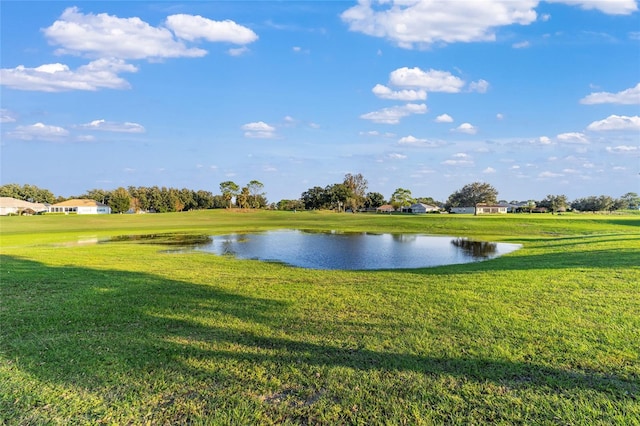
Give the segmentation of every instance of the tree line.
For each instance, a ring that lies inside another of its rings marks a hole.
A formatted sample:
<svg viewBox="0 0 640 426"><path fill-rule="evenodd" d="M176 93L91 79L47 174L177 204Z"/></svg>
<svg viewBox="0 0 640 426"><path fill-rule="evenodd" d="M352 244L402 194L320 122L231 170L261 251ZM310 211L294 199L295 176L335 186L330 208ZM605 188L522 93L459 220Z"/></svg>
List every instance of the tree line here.
<svg viewBox="0 0 640 426"><path fill-rule="evenodd" d="M51 191L32 185L7 184L0 186L0 197L11 197L27 201L51 204L73 198L93 199L109 206L114 214L130 211L161 212L176 212L201 209L232 208L256 209L269 208L283 210L302 210L367 211L389 203L396 210L414 203L430 204L447 211L454 207L472 207L483 204L507 203L503 200L498 201L498 192L492 185L482 182L473 182L452 193L444 203L429 197L414 197L409 189L397 188L387 200L382 193L367 191L368 183L362 174L345 174L343 181L322 187L314 186L303 192L299 199L285 200L269 204L261 182L253 180L242 187L231 180L219 183L220 194L214 194L210 191L172 188L154 186L150 187L138 186L120 187L113 190L91 189L82 194L66 198L54 195ZM584 197L571 201L564 195L548 195L541 200L512 201L508 203L517 206L521 212L549 211L555 213L567 210L588 212L636 209L640 206L640 198L637 193L629 192L618 198L604 195Z"/></svg>

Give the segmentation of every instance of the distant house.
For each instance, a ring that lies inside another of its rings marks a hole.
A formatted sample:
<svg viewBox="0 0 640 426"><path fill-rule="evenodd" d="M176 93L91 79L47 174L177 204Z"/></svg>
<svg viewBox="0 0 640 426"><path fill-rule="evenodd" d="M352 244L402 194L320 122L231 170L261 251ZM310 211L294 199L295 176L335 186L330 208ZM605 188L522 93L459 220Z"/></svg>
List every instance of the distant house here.
<svg viewBox="0 0 640 426"><path fill-rule="evenodd" d="M472 205L471 207L453 207L450 209L450 213L457 214L473 214L475 213L475 209Z"/></svg>
<svg viewBox="0 0 640 426"><path fill-rule="evenodd" d="M403 207L403 211L406 212L416 214L422 214L439 210L437 206L430 205L422 203L415 203L410 206L406 207Z"/></svg>
<svg viewBox="0 0 640 426"><path fill-rule="evenodd" d="M0 197L0 215L9 215L13 214L18 215L28 215L46 212L48 208L45 204L39 203L35 203L17 199L10 197Z"/></svg>
<svg viewBox="0 0 640 426"><path fill-rule="evenodd" d="M392 205L388 204L386 204L376 208L376 213L390 213L395 211L395 209Z"/></svg>
<svg viewBox="0 0 640 426"><path fill-rule="evenodd" d="M111 214L111 208L105 204L89 199L72 199L63 202L51 205L49 208L49 213L82 214Z"/></svg>
<svg viewBox="0 0 640 426"><path fill-rule="evenodd" d="M492 205L478 204L477 207L477 214L506 214L508 210L508 206L504 205L498 205L500 204Z"/></svg>
<svg viewBox="0 0 640 426"><path fill-rule="evenodd" d="M454 207L450 209L450 213L461 214L506 214L508 210L508 206L504 205L495 205L479 204L475 207L471 206L463 207Z"/></svg>

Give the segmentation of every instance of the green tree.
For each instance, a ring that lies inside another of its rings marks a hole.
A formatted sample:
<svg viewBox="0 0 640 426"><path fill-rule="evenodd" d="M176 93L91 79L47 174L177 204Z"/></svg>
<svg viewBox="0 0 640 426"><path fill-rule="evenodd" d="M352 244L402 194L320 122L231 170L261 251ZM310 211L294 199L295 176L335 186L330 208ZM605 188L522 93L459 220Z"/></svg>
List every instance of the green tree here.
<svg viewBox="0 0 640 426"><path fill-rule="evenodd" d="M320 209L325 207L326 197L324 188L316 186L309 189L301 194L301 200L303 204L305 209L310 210Z"/></svg>
<svg viewBox="0 0 640 426"><path fill-rule="evenodd" d="M381 193L375 192L370 192L366 194L364 204L366 208L376 208L381 206L385 204L385 200L383 195Z"/></svg>
<svg viewBox="0 0 640 426"><path fill-rule="evenodd" d="M131 198L127 190L122 187L120 187L113 191L112 192L109 198L109 204L108 204L112 211L112 213L123 213L128 211L131 206Z"/></svg>
<svg viewBox="0 0 640 426"><path fill-rule="evenodd" d="M479 182L475 182L466 185L459 190L450 195L445 205L446 208L472 206L474 207L474 215L477 215L477 205L481 203L491 204L496 203L498 194L497 190L494 187L487 183Z"/></svg>
<svg viewBox="0 0 640 426"><path fill-rule="evenodd" d="M326 187L324 191L325 197L325 203L330 209L335 210L339 212L344 211L347 204L347 201L351 193L351 191L346 185L342 184L333 184Z"/></svg>
<svg viewBox="0 0 640 426"><path fill-rule="evenodd" d="M629 192L620 197L620 199L623 203L624 207L622 208L634 209L638 209L640 205L640 198L637 193L633 192Z"/></svg>
<svg viewBox="0 0 640 426"><path fill-rule="evenodd" d="M569 204L566 195L547 195L547 197L541 201L540 201L539 205L547 208L551 210L552 214L555 214L556 212L564 210Z"/></svg>
<svg viewBox="0 0 640 426"><path fill-rule="evenodd" d="M348 190L348 195L345 201L345 205L351 208L354 212L364 205L366 196L366 192L368 183L366 179L359 173L354 175L349 173L344 176L343 184Z"/></svg>
<svg viewBox="0 0 640 426"><path fill-rule="evenodd" d="M248 183L247 187L249 192L249 201L250 207L254 208L258 208L266 206L266 200L265 195L263 191L264 186L261 182L256 180L253 180Z"/></svg>
<svg viewBox="0 0 640 426"><path fill-rule="evenodd" d="M243 186L241 190L239 193L236 197L236 205L241 208L245 209L250 207L250 194L249 189L246 185L244 188Z"/></svg>
<svg viewBox="0 0 640 426"><path fill-rule="evenodd" d="M402 207L411 205L414 201L410 190L403 188L397 188L391 196L390 199L390 204L397 210Z"/></svg>
<svg viewBox="0 0 640 426"><path fill-rule="evenodd" d="M226 181L221 183L220 184L220 190L229 208L233 207L232 206L232 199L238 195L240 188L235 182L231 181Z"/></svg>

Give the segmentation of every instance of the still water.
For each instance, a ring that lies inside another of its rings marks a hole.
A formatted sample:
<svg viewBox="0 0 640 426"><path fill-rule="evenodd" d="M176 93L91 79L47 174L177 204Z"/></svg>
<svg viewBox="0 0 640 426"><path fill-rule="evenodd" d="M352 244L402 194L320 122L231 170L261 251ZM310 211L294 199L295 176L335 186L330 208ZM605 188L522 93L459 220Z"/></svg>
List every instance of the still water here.
<svg viewBox="0 0 640 426"><path fill-rule="evenodd" d="M295 230L284 230L250 234L233 234L213 237L209 243L199 245L195 248L220 255L232 255L238 258L280 262L298 267L313 269L358 270L416 268L474 262L493 258L512 252L522 246L514 244L473 241L465 238L408 234L333 233L313 233Z"/></svg>

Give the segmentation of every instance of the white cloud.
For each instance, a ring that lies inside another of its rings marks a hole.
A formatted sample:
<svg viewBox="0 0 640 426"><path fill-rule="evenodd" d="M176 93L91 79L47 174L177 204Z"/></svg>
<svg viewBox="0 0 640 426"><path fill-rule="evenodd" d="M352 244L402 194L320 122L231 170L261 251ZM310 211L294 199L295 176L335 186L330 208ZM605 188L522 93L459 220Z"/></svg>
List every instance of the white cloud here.
<svg viewBox="0 0 640 426"><path fill-rule="evenodd" d="M40 122L32 125L24 126L17 126L12 132L8 132L7 135L11 138L26 140L43 140L58 141L63 139L69 135L69 132L65 129L58 126L46 125Z"/></svg>
<svg viewBox="0 0 640 426"><path fill-rule="evenodd" d="M530 42L528 41L522 41L524 42L520 42L512 44L512 47L516 49L519 49L526 48L530 47Z"/></svg>
<svg viewBox="0 0 640 426"><path fill-rule="evenodd" d="M541 172L538 176L538 177L543 179L554 178L558 178L564 176L563 174L553 172L549 171L544 171L546 172Z"/></svg>
<svg viewBox="0 0 640 426"><path fill-rule="evenodd" d="M16 117L14 113L4 108L0 108L0 123L9 123L14 122L16 121Z"/></svg>
<svg viewBox="0 0 640 426"><path fill-rule="evenodd" d="M57 21L43 31L51 44L62 46L55 53L62 54L69 54L86 55L90 57L113 57L125 59L169 58L180 57L201 57L207 54L206 50L198 48L189 48L180 40L176 40L169 29L160 27L154 27L136 17L128 18L121 18L104 13L98 14L84 14L76 7L70 7L65 10Z"/></svg>
<svg viewBox="0 0 640 426"><path fill-rule="evenodd" d="M424 71L417 67L412 68L404 67L391 71L389 80L392 85L399 87L411 87L423 89L430 92L439 92L456 93L460 92L465 83L462 79L452 75L450 72L430 69L429 71Z"/></svg>
<svg viewBox="0 0 640 426"><path fill-rule="evenodd" d="M397 143L400 145L416 147L424 147L431 148L441 146L445 143L442 141L425 139L423 138L417 138L411 135L400 138Z"/></svg>
<svg viewBox="0 0 640 426"><path fill-rule="evenodd" d="M557 140L561 142L568 143L587 144L590 142L583 133L575 132L568 132L557 135Z"/></svg>
<svg viewBox="0 0 640 426"><path fill-rule="evenodd" d="M603 104L607 103L629 105L640 104L640 82L634 87L630 88L617 93L601 92L592 93L580 100L580 104Z"/></svg>
<svg viewBox="0 0 640 426"><path fill-rule="evenodd" d="M216 21L197 15L177 14L166 17L166 26L174 32L177 37L185 40L192 41L202 39L211 42L227 42L242 45L256 41L259 37L250 29L240 25L231 20Z"/></svg>
<svg viewBox="0 0 640 426"><path fill-rule="evenodd" d="M86 65L78 67L74 72L66 65L58 63L52 64L45 64L35 68L28 68L21 65L12 69L0 69L0 83L14 89L35 91L54 92L73 90L82 90L93 91L101 89L126 89L130 87L129 83L117 75L123 72L134 72L138 70L134 65L128 64L120 59L108 59L104 58L93 61Z"/></svg>
<svg viewBox="0 0 640 426"><path fill-rule="evenodd" d="M405 101L409 101L426 100L427 96L427 92L421 89L419 90L405 90L395 91L386 86L378 84L371 90L377 97L384 99L396 100Z"/></svg>
<svg viewBox="0 0 640 426"><path fill-rule="evenodd" d="M569 5L578 6L583 9L589 10L596 9L606 14L621 15L628 15L638 10L638 7L635 0L545 0L550 3L561 3Z"/></svg>
<svg viewBox="0 0 640 426"><path fill-rule="evenodd" d="M248 138L254 138L271 139L276 137L275 131L277 130L272 126L262 121L254 122L248 123L242 126L242 130L245 130L244 136Z"/></svg>
<svg viewBox="0 0 640 426"><path fill-rule="evenodd" d="M468 154L464 153L457 153L452 155L455 158L471 158Z"/></svg>
<svg viewBox="0 0 640 426"><path fill-rule="evenodd" d="M78 126L83 129L89 130L106 131L110 132L131 133L145 133L145 128L141 125L137 123L127 122L122 123L114 122L109 122L100 118L99 120L95 120L89 123Z"/></svg>
<svg viewBox="0 0 640 426"><path fill-rule="evenodd" d="M243 47L235 48L231 48L227 50L227 53L231 56L241 56L249 52L251 50L245 46L241 46Z"/></svg>
<svg viewBox="0 0 640 426"><path fill-rule="evenodd" d="M407 156L403 154L397 153L390 153L389 155L388 153L388 158L395 160L402 160L407 158Z"/></svg>
<svg viewBox="0 0 640 426"><path fill-rule="evenodd" d="M403 48L421 48L436 43L495 41L495 31L498 27L516 24L527 25L535 21L537 16L534 7L538 5L538 0L522 0L518 1L508 0L462 1L449 2L435 1L397 0L373 2L366 0L359 0L358 4L344 11L341 16L342 20L348 24L351 31L361 32L368 35L385 38Z"/></svg>
<svg viewBox="0 0 640 426"><path fill-rule="evenodd" d="M607 147L606 150L611 153L622 154L627 154L631 153L640 152L640 147L636 146L632 146L622 145L621 146L611 147Z"/></svg>
<svg viewBox="0 0 640 426"><path fill-rule="evenodd" d="M538 138L536 142L542 145L548 145L552 144L552 140L548 137L546 136L542 136Z"/></svg>
<svg viewBox="0 0 640 426"><path fill-rule="evenodd" d="M450 115L446 114L443 114L436 117L437 118L433 121L440 123L450 123L454 121L454 120Z"/></svg>
<svg viewBox="0 0 640 426"><path fill-rule="evenodd" d="M495 169L491 167L486 167L482 172L482 173L487 174L492 174L496 173L496 169Z"/></svg>
<svg viewBox="0 0 640 426"><path fill-rule="evenodd" d="M501 113L497 113L496 115L496 119L498 120L502 120L504 119L504 115Z"/></svg>
<svg viewBox="0 0 640 426"><path fill-rule="evenodd" d="M478 129L469 123L464 123L452 130L458 132L468 134L476 134Z"/></svg>
<svg viewBox="0 0 640 426"><path fill-rule="evenodd" d="M471 82L469 85L469 91L472 92L482 93L486 93L489 87L489 83L485 80L482 79L475 82Z"/></svg>
<svg viewBox="0 0 640 426"><path fill-rule="evenodd" d="M587 128L587 130L596 131L623 130L640 131L640 116L634 116L632 117L626 116L611 115L603 120L592 122Z"/></svg>
<svg viewBox="0 0 640 426"><path fill-rule="evenodd" d="M416 104L410 103L403 106L395 106L364 114L360 116L360 118L373 121L374 122L388 124L398 124L401 118L414 114L423 114L427 112L427 106L424 104Z"/></svg>

